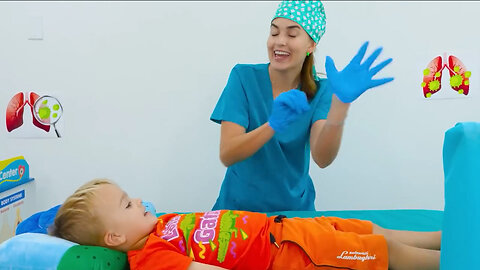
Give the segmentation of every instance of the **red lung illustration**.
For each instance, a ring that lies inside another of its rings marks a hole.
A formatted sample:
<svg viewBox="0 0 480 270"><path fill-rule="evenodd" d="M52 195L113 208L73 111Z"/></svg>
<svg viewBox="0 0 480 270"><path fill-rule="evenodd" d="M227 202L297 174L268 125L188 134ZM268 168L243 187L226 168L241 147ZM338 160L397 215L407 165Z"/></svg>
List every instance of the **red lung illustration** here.
<svg viewBox="0 0 480 270"><path fill-rule="evenodd" d="M442 64L442 56L438 56L431 60L427 67L423 72L423 80L421 85L423 89L424 97L428 98L432 95L438 92L441 88L441 81L442 71L444 67Z"/></svg>
<svg viewBox="0 0 480 270"><path fill-rule="evenodd" d="M33 92L30 92L30 96L29 99L31 107L32 116L33 120L33 124L39 128L43 129L44 131L49 132L50 128L50 125L46 125L42 124L35 118L33 108L34 105L36 100L41 97L39 95Z"/></svg>
<svg viewBox="0 0 480 270"><path fill-rule="evenodd" d="M468 95L469 91L469 79L471 75L471 72L466 70L466 68L462 62L456 57L451 54L448 59L448 67L450 75L450 84L453 90L457 91L460 94Z"/></svg>
<svg viewBox="0 0 480 270"><path fill-rule="evenodd" d="M29 100L25 101L23 92L19 92L11 99L7 107L6 116L6 123L7 131L10 132L20 127L23 123L24 106L27 104L30 105L31 112L32 114L33 124L37 127L47 132L50 130L50 125L45 125L41 123L36 119L34 115L33 106L35 102L40 96L33 92L31 92L29 96Z"/></svg>
<svg viewBox="0 0 480 270"><path fill-rule="evenodd" d="M15 94L10 101L7 107L6 116L6 125L8 132L10 132L19 127L23 124L23 116L24 108L23 110L24 100L24 95L22 92L18 92L20 93Z"/></svg>

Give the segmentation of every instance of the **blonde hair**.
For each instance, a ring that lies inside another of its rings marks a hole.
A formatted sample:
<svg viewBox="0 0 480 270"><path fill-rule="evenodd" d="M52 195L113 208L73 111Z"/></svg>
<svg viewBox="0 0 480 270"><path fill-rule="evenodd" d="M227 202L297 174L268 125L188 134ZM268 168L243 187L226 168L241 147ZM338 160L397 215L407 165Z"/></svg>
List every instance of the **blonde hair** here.
<svg viewBox="0 0 480 270"><path fill-rule="evenodd" d="M300 75L300 79L301 89L306 95L308 99L313 99L317 91L317 86L314 79L313 74L313 66L314 62L313 51L310 55L305 58Z"/></svg>
<svg viewBox="0 0 480 270"><path fill-rule="evenodd" d="M83 245L104 245L103 236L105 232L105 228L95 210L94 201L97 195L96 194L101 185L110 184L116 184L107 179L95 179L86 183L77 189L73 194L69 196L59 209L56 215L53 226L49 228L49 234L58 237Z"/></svg>

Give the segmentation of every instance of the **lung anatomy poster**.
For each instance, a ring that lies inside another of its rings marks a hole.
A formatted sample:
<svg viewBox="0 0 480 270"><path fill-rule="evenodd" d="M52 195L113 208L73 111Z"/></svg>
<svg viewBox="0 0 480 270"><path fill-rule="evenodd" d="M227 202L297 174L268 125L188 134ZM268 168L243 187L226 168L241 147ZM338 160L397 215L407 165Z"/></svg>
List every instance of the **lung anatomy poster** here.
<svg viewBox="0 0 480 270"><path fill-rule="evenodd" d="M462 58L452 54L445 53L442 55L438 55L429 61L423 70L423 79L421 83L422 94L425 99L448 98L463 98L471 96L471 90L472 84L471 79L476 77L472 72L472 68L471 58Z"/></svg>
<svg viewBox="0 0 480 270"><path fill-rule="evenodd" d="M5 127L8 137L27 138L61 138L63 133L63 107L59 98L52 95L30 91L31 92L24 92L20 91L13 94L10 100L5 104L6 108L5 121Z"/></svg>

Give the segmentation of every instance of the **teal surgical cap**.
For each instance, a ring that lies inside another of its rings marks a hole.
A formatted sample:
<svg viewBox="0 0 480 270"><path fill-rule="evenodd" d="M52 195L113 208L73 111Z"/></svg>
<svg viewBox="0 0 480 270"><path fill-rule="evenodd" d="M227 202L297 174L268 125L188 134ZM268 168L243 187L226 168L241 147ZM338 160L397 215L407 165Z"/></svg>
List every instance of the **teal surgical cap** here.
<svg viewBox="0 0 480 270"><path fill-rule="evenodd" d="M293 21L301 25L304 30L308 33L315 43L319 43L318 42L325 32L326 21L326 17L323 5L321 1L282 1L279 6L272 20L279 17L285 18Z"/></svg>

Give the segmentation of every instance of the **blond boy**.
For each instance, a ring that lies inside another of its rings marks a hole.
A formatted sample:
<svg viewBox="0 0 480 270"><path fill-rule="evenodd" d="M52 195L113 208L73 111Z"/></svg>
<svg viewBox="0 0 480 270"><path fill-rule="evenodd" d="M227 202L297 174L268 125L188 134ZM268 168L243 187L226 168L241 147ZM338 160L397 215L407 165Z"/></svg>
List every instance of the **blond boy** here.
<svg viewBox="0 0 480 270"><path fill-rule="evenodd" d="M178 214L168 214L157 217L146 211L140 200L131 198L116 184L106 179L97 179L84 184L68 198L58 211L51 234L84 245L96 245L127 252L131 269L176 269L199 270L238 269L351 269L365 270L396 269L414 270L419 269L439 269L440 232L415 232L387 230L368 221L330 217L298 218L269 217L261 213L243 211L221 210L200 213Z"/></svg>

